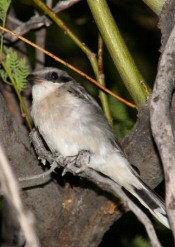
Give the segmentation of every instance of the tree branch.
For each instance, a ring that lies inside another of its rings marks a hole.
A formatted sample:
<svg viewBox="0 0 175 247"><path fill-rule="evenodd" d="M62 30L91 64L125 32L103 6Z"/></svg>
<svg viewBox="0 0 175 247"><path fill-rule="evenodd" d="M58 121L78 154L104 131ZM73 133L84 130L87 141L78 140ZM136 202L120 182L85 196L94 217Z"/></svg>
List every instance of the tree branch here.
<svg viewBox="0 0 175 247"><path fill-rule="evenodd" d="M163 165L164 169L166 184L166 204L170 222L171 228L175 238L175 174L175 140L170 111L173 92L175 88L175 27L174 27L165 46L164 52L162 54L159 64L158 71L154 87L152 98L150 103L151 119L151 125L154 138L156 142Z"/></svg>
<svg viewBox="0 0 175 247"><path fill-rule="evenodd" d="M134 204L131 200L124 192L120 186L110 179L100 174L86 165L87 159L86 160L84 155L83 157L82 155L83 159L79 161L81 162L81 166L80 168L76 166L75 161L77 160L77 156L69 157L64 157L60 155L59 154L54 157L54 155L45 149L44 145L42 142L41 138L36 130L32 130L30 137L37 153L38 154L40 159L46 159L51 165L57 163L58 167L63 167L67 171L89 180L96 184L101 188L113 194L118 197L118 196L124 200L125 204L129 206L129 207L138 218L144 225L145 227L153 247L154 246L157 247L161 247L161 245L158 240L153 226L151 222L147 216L139 207ZM79 172L81 168L81 167L85 168Z"/></svg>
<svg viewBox="0 0 175 247"><path fill-rule="evenodd" d="M23 36L24 35L28 33L32 30L34 30L42 27L45 26L47 27L51 25L52 21L45 15L40 16L36 15L32 17L31 18L31 19L24 23L23 22L19 22L18 19L12 18L9 16L6 18L8 19L12 22L18 24L18 25L14 30L14 32L19 34ZM82 0L68 0L66 1L59 1L53 9L54 12L57 13L69 8L80 1ZM6 41L11 42L15 42L19 39L18 38L17 36L12 36L7 33L6 33L4 37Z"/></svg>

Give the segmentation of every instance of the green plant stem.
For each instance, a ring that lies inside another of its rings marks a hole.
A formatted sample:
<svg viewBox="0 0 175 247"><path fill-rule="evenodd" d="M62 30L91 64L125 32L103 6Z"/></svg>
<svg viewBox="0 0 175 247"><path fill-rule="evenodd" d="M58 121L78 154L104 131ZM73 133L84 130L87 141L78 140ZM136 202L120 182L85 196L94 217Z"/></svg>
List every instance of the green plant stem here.
<svg viewBox="0 0 175 247"><path fill-rule="evenodd" d="M2 31L1 37L0 50L0 54L3 54L3 47L4 35L4 31ZM5 27L5 23L3 23L3 27Z"/></svg>
<svg viewBox="0 0 175 247"><path fill-rule="evenodd" d="M77 37L64 23L50 8L41 1L39 0L33 0L37 6L41 9L58 25L78 46L87 56L90 61L92 67L95 75L97 79L101 84L105 85L104 81L100 75L99 77L99 71L98 62L95 53L94 53ZM101 90L99 90L100 96L101 101L104 112L109 122L112 123L112 117L110 113L110 110L108 102L107 95Z"/></svg>
<svg viewBox="0 0 175 247"><path fill-rule="evenodd" d="M98 72L98 65L97 61L96 56L85 44L86 43L81 42L79 38L71 31L57 15L57 13L56 15L52 9L51 9L40 0L33 0L37 6L47 14L59 27L63 30L65 34L69 35L69 36L79 47L87 56L89 59L95 74L96 76Z"/></svg>
<svg viewBox="0 0 175 247"><path fill-rule="evenodd" d="M107 4L105 0L87 0L88 3L98 27L104 40L112 58L119 72L121 77L133 99L137 105L142 104L146 102L148 96L148 92L147 87L144 82L144 80L141 74L137 68L126 46L117 26L112 16Z"/></svg>
<svg viewBox="0 0 175 247"><path fill-rule="evenodd" d="M98 45L98 70L97 81L101 83L101 84L105 86L105 79L103 67L103 41L101 36L99 34ZM105 93L101 90L99 90L100 97L103 109L106 116L111 126L113 126L113 120L110 109L108 99L107 94Z"/></svg>
<svg viewBox="0 0 175 247"><path fill-rule="evenodd" d="M162 9L165 2L165 0L143 0L144 3L158 15L160 14Z"/></svg>
<svg viewBox="0 0 175 247"><path fill-rule="evenodd" d="M6 1L1 2L1 7L0 5L1 11L1 16L2 26L5 27L6 25L7 13L11 3L11 0L10 1L6 0ZM3 46L4 36L4 32L3 30L1 34L0 49L0 54L3 54Z"/></svg>
<svg viewBox="0 0 175 247"><path fill-rule="evenodd" d="M1 63L8 75L13 86L15 90L21 105L22 109L25 114L25 116L29 129L32 130L32 121L30 115L29 115L27 107L23 98L21 95L21 94L16 86L16 85L15 81L12 75L10 70L9 69L6 65L5 62L1 61Z"/></svg>
<svg viewBox="0 0 175 247"><path fill-rule="evenodd" d="M113 127L113 118L112 118L110 109L107 95L108 94L104 93L101 89L99 92L100 95L100 99L102 104L103 110L107 119L108 119L109 124ZM104 76L100 74L98 77L98 83L99 81L102 85L106 85L105 84Z"/></svg>
<svg viewBox="0 0 175 247"><path fill-rule="evenodd" d="M4 43L4 31L2 31L2 33L1 33L0 54L3 54L3 43ZM2 26L5 27L6 24L6 17L7 17L7 15L5 17L3 22L3 25ZM7 14L7 13L6 13Z"/></svg>

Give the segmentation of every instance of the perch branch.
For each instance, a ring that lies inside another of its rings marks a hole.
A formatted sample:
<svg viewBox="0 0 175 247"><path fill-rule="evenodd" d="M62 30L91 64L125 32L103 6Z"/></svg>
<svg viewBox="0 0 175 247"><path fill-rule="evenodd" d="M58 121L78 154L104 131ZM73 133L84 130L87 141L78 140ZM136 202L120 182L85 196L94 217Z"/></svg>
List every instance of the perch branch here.
<svg viewBox="0 0 175 247"><path fill-rule="evenodd" d="M104 176L103 176L94 170L90 168L85 164L83 164L83 166L85 165L87 169L83 169L80 174L79 171L80 168L76 166L75 162L77 158L77 156L68 157L64 157L58 154L54 155L48 151L46 150L40 137L38 132L37 132L34 128L30 134L30 138L38 155L40 159L44 160L46 159L51 165L57 163L57 167L63 167L67 171L69 172L85 178L93 182L98 185L98 186L104 190L111 192L117 196L118 197L122 198L124 201L138 218L144 225L146 229L151 242L153 247L161 247L161 245L158 240L153 226L151 222L145 213L140 209L131 201L118 184L108 178ZM82 162L82 164L86 162L85 158Z"/></svg>

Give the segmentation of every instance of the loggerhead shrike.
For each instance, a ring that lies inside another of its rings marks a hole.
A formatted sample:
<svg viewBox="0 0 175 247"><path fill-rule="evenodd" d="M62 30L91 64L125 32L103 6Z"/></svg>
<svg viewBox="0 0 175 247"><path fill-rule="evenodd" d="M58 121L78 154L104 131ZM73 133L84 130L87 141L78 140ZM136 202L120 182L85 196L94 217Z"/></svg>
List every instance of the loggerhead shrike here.
<svg viewBox="0 0 175 247"><path fill-rule="evenodd" d="M90 152L90 161L88 165L91 168L103 174L111 179L133 195L135 197L163 224L169 228L169 225L164 204L156 194L142 182L140 177L135 172L116 141L116 137L111 128L102 110L95 100L87 93L85 89L64 71L58 69L56 68L48 67L35 72L28 76L28 81L33 82L32 92L33 100L31 114L35 125L41 135L44 139L50 149L53 153L57 152L64 156L74 156L79 154L82 150L86 150Z"/></svg>

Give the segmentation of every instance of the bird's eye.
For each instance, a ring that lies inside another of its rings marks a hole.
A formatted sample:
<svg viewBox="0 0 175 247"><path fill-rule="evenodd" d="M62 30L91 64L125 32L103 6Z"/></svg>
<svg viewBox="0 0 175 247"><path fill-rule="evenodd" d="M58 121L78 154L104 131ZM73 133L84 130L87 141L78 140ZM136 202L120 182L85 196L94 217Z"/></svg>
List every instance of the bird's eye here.
<svg viewBox="0 0 175 247"><path fill-rule="evenodd" d="M52 72L50 75L50 78L53 82L58 80L58 74L56 72Z"/></svg>

